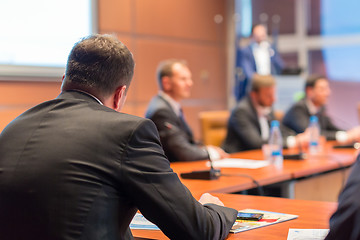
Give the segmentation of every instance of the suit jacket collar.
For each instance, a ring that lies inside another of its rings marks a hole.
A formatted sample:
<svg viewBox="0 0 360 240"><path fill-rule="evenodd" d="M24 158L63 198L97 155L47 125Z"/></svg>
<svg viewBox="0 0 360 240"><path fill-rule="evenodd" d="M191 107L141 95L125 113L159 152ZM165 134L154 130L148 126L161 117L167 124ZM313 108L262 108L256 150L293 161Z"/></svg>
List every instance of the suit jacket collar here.
<svg viewBox="0 0 360 240"><path fill-rule="evenodd" d="M254 120L255 121L258 128L260 131L260 125L258 117L258 114L255 106L249 94L246 98L246 101L248 101L248 104L251 110L252 116ZM272 108L271 111L267 116L269 124L270 124L270 121L275 120L275 118L274 113Z"/></svg>
<svg viewBox="0 0 360 240"><path fill-rule="evenodd" d="M168 109L170 109L174 114L176 118L179 125L187 134L191 140L192 142L193 140L193 135L192 131L190 127L186 122L184 118L183 119L179 116L176 113L173 108L170 104L163 96L159 95L157 97L162 101L164 102Z"/></svg>
<svg viewBox="0 0 360 240"><path fill-rule="evenodd" d="M82 91L72 90L66 90L68 91L63 91L58 95L57 99L66 99L81 100L98 103L99 104L101 104L98 99L90 94L87 93Z"/></svg>
<svg viewBox="0 0 360 240"><path fill-rule="evenodd" d="M160 91L158 95L165 101L170 108L174 111L177 116L180 116L181 112L181 107L179 103L172 99L169 95L162 91Z"/></svg>

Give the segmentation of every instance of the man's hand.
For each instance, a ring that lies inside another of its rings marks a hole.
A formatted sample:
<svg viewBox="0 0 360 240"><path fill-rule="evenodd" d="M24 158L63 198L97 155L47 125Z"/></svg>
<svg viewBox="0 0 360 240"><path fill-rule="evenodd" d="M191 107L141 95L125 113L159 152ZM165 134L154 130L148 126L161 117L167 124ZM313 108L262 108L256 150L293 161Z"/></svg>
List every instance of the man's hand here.
<svg viewBox="0 0 360 240"><path fill-rule="evenodd" d="M296 146L301 148L302 149L307 149L309 144L310 138L309 130L307 129L302 133L297 134L295 138L296 140Z"/></svg>
<svg viewBox="0 0 360 240"><path fill-rule="evenodd" d="M204 205L204 204L208 204L209 203L218 205L223 206L225 205L220 201L221 200L217 197L213 196L212 195L208 193L205 193L200 197L199 202Z"/></svg>
<svg viewBox="0 0 360 240"><path fill-rule="evenodd" d="M360 141L360 126L356 126L358 127L355 127L351 129L346 132L347 134L347 142L353 142Z"/></svg>
<svg viewBox="0 0 360 240"><path fill-rule="evenodd" d="M230 157L229 156L229 154L224 151L224 150L219 147L211 145L208 145L207 148L209 155L210 159L212 160L216 160L226 158Z"/></svg>

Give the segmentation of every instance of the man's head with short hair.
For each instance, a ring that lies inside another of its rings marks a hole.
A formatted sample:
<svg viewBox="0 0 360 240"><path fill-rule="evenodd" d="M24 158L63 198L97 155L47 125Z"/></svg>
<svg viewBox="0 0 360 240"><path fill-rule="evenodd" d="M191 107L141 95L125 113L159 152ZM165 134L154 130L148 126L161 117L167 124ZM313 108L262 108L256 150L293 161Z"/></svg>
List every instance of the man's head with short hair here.
<svg viewBox="0 0 360 240"><path fill-rule="evenodd" d="M265 25L257 23L258 24L254 24L251 29L251 36L253 40L254 41L258 43L263 42L261 41L266 41L268 37L267 33L267 29Z"/></svg>
<svg viewBox="0 0 360 240"><path fill-rule="evenodd" d="M164 90L162 81L163 77L172 77L173 75L173 65L175 64L179 64L188 68L187 63L185 60L177 59L166 59L168 60L161 61L158 65L156 73L156 75L159 87L162 90Z"/></svg>
<svg viewBox="0 0 360 240"><path fill-rule="evenodd" d="M331 93L328 80L325 76L315 74L308 77L305 84L305 90L306 98L312 101L313 104L318 107L324 106L326 104Z"/></svg>
<svg viewBox="0 0 360 240"><path fill-rule="evenodd" d="M157 71L157 79L160 90L161 90L177 101L190 97L190 91L193 84L192 79L191 73L187 65L186 61L182 60L174 59L163 60L158 66Z"/></svg>
<svg viewBox="0 0 360 240"><path fill-rule="evenodd" d="M271 87L276 85L276 82L273 76L269 75L264 75L254 74L252 78L252 84L251 91L253 91L257 92L262 88L267 87Z"/></svg>
<svg viewBox="0 0 360 240"><path fill-rule="evenodd" d="M276 100L275 91L276 82L273 76L269 75L262 75L254 74L252 80L252 85L250 95L253 101L254 101L261 106L266 107L271 107L275 101Z"/></svg>
<svg viewBox="0 0 360 240"><path fill-rule="evenodd" d="M313 88L318 80L323 79L327 80L327 78L325 76L317 74L312 74L314 75L310 75L306 80L305 85L305 90L304 88L305 92L307 88Z"/></svg>
<svg viewBox="0 0 360 240"><path fill-rule="evenodd" d="M126 86L125 90L125 94L128 89L133 76L135 63L134 62L132 54L124 44L119 41L116 37L109 35L102 35L98 34L84 38L75 44L69 55L62 87L62 90L76 89L85 91L90 93L101 99L110 96L119 86Z"/></svg>

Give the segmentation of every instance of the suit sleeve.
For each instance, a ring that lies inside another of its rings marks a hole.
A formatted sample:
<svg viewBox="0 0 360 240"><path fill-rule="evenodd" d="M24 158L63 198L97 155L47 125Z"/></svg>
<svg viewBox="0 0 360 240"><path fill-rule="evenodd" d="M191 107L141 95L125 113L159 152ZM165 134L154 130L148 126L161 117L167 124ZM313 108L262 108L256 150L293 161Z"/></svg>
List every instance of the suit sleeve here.
<svg viewBox="0 0 360 240"><path fill-rule="evenodd" d="M210 158L206 149L190 141L186 133L181 129L177 126L176 119L171 119L171 113L165 110L160 110L151 118L157 127L160 135L161 141L166 153L171 161L173 161L172 156L174 156L181 161L192 161L208 159Z"/></svg>
<svg viewBox="0 0 360 240"><path fill-rule="evenodd" d="M330 230L326 240L349 239L360 239L360 229L358 224L360 223L360 177L359 173L360 169L360 161L358 157L356 162L349 177L344 189L341 193L339 197L339 202L338 207L336 211L332 216L330 220Z"/></svg>
<svg viewBox="0 0 360 240"><path fill-rule="evenodd" d="M252 51L250 47L246 48L241 50L241 65L243 69L245 76L250 82L253 75L256 71L255 61L253 56Z"/></svg>
<svg viewBox="0 0 360 240"><path fill-rule="evenodd" d="M266 142L261 138L261 134L259 129L257 125L257 119L252 117L250 112L242 109L237 109L229 119L229 123L234 131L238 139L246 149L256 149L261 148L261 146Z"/></svg>
<svg viewBox="0 0 360 240"><path fill-rule="evenodd" d="M274 49L274 55L272 59L272 64L273 64L275 69L275 73L272 74L281 74L281 73L284 68L284 63L279 53L279 52Z"/></svg>
<svg viewBox="0 0 360 240"><path fill-rule="evenodd" d="M211 204L203 206L195 199L194 199L189 191L180 181L176 173L173 172L162 150L155 126L151 121L147 120L141 123L133 134L129 141L122 167L121 178L126 192L130 197L135 205L147 219L154 223L171 239L224 239L228 234L236 218L237 210Z"/></svg>
<svg viewBox="0 0 360 240"><path fill-rule="evenodd" d="M342 130L338 128L338 127L333 124L331 120L328 116L325 115L324 114L322 123L319 124L324 124L325 128L322 128L322 135L324 135L325 136L327 140L335 140L336 138L336 132Z"/></svg>
<svg viewBox="0 0 360 240"><path fill-rule="evenodd" d="M307 113L306 115L305 109L298 105L293 107L286 113L286 114L283 119L283 124L287 127L291 129L297 133L301 133L304 132L308 125L309 121L309 118Z"/></svg>

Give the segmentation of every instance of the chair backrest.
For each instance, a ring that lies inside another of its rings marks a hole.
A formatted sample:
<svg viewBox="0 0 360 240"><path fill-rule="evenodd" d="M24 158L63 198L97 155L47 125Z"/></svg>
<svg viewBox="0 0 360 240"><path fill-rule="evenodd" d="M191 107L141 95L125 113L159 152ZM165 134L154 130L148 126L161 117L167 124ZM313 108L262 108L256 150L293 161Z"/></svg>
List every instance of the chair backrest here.
<svg viewBox="0 0 360 240"><path fill-rule="evenodd" d="M222 111L208 111L200 112L199 115L201 129L202 139L204 145L208 145L221 146L221 145L225 138L227 133L227 124L230 113L227 109Z"/></svg>

